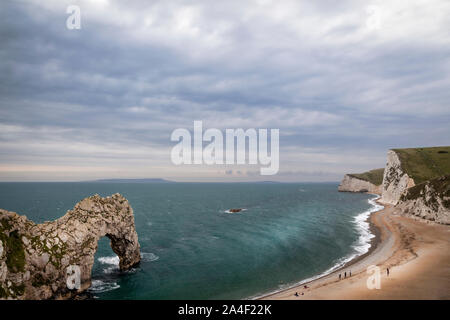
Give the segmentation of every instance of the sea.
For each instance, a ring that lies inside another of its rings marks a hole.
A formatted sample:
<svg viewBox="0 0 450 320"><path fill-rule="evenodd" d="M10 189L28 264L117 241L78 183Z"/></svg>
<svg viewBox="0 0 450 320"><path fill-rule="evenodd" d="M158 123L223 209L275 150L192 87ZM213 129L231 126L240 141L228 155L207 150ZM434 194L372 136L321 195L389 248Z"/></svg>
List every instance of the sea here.
<svg viewBox="0 0 450 320"><path fill-rule="evenodd" d="M118 267L119 259L112 250L106 236L100 240L92 273L92 285L89 291L95 299L250 299L319 277L333 271L354 258L368 252L372 236L367 219L372 212L381 208L373 201L377 196L363 193L342 193L337 191L337 183L159 183L72 182L68 183L0 183L0 208L16 212L37 223L52 220L62 216L78 202L84 198L94 194L105 196L119 193L125 196L134 210L136 227L141 248L142 263L129 271L121 272ZM241 212L231 213L230 208L242 208Z"/></svg>

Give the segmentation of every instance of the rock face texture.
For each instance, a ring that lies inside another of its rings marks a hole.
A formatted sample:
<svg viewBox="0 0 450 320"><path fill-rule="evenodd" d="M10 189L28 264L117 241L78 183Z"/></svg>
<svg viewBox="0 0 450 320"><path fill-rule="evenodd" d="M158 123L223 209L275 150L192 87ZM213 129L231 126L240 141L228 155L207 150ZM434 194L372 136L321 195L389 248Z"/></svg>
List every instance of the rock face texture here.
<svg viewBox="0 0 450 320"><path fill-rule="evenodd" d="M398 212L404 215L410 215L437 222L443 224L450 224L450 175L446 175L418 185L407 190L401 197L396 207L399 211Z"/></svg>
<svg viewBox="0 0 450 320"><path fill-rule="evenodd" d="M378 194L381 194L381 186L378 186L368 181L363 180L353 176L346 174L340 185L338 187L338 191L345 192L366 192Z"/></svg>
<svg viewBox="0 0 450 320"><path fill-rule="evenodd" d="M103 236L110 238L112 250L120 257L120 270L127 270L140 262L140 247L135 227L133 211L127 200L119 194L115 194L110 197L103 198L97 195L84 199L62 217L52 222L37 224L18 214L0 209L0 299L63 299L72 297L88 289L91 284L91 273L98 241Z"/></svg>
<svg viewBox="0 0 450 320"><path fill-rule="evenodd" d="M384 173L382 187L382 194L380 202L395 205L397 204L402 194L409 188L414 186L415 184L414 180L403 170L401 162L396 152L392 150L389 150L387 156L387 161Z"/></svg>
<svg viewBox="0 0 450 320"><path fill-rule="evenodd" d="M443 224L450 224L450 146L414 148L388 150L386 168L382 169L376 169L360 174L347 174L339 186L338 191L382 193L379 202L394 205L397 213L403 215L417 217ZM377 186L381 181L382 176L382 185Z"/></svg>

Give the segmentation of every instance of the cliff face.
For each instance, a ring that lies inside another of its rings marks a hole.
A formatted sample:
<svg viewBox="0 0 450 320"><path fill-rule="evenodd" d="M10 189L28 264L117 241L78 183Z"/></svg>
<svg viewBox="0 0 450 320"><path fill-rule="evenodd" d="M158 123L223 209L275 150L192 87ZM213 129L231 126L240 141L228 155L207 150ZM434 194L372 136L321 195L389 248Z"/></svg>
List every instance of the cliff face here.
<svg viewBox="0 0 450 320"><path fill-rule="evenodd" d="M338 191L345 192L366 192L378 194L381 194L381 186L378 186L368 181L360 179L351 175L347 174L346 174L340 185L338 187Z"/></svg>
<svg viewBox="0 0 450 320"><path fill-rule="evenodd" d="M398 212L405 215L414 216L449 225L450 191L450 147L445 145L440 147L394 149L388 151L386 167L382 169L376 169L360 174L347 174L339 187L339 191L366 192L378 193L377 186L382 177L380 202L387 204L395 205Z"/></svg>
<svg viewBox="0 0 450 320"><path fill-rule="evenodd" d="M392 150L389 150L387 156L387 161L384 173L382 187L382 195L380 200L382 203L393 204L393 205L397 204L399 200L401 195L409 188L415 185L414 180L405 172L403 168L400 160L396 152Z"/></svg>
<svg viewBox="0 0 450 320"><path fill-rule="evenodd" d="M407 190L400 198L396 208L398 208L401 214L410 215L433 221L443 224L450 224L450 174L418 185Z"/></svg>
<svg viewBox="0 0 450 320"><path fill-rule="evenodd" d="M106 236L110 239L112 249L120 258L120 270L126 270L140 262L140 248L135 228L133 211L126 199L118 194L103 199L97 195L84 199L62 217L52 222L36 224L24 217L12 212L0 210L0 299L49 299L68 298L84 291L91 286L91 273L98 241L101 237Z"/></svg>

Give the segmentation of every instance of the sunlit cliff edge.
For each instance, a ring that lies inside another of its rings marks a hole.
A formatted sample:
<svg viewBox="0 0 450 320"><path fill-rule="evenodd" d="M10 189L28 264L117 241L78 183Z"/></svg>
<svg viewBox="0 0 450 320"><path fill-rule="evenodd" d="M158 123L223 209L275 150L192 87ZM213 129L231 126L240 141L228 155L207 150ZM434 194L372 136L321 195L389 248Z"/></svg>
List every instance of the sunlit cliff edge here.
<svg viewBox="0 0 450 320"><path fill-rule="evenodd" d="M338 188L339 191L356 192L365 192L379 194L381 203L395 205L398 213L410 216L414 216L444 224L450 224L450 147L445 147L393 149L388 151L385 169L376 169L360 174L346 174Z"/></svg>

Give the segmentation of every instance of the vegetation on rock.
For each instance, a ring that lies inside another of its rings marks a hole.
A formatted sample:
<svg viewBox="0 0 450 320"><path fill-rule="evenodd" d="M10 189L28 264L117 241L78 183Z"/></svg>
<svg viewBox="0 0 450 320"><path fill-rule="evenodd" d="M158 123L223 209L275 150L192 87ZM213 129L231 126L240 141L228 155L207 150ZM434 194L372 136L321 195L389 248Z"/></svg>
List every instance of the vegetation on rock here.
<svg viewBox="0 0 450 320"><path fill-rule="evenodd" d="M442 147L416 148L397 149L393 149L397 154L401 162L403 171L409 175L414 180L415 184L419 184L437 177L450 174L450 146L446 146Z"/></svg>
<svg viewBox="0 0 450 320"><path fill-rule="evenodd" d="M438 204L438 200L441 200L443 204L446 208L450 209L450 174L445 176L439 177L429 181L424 182L408 189L401 197L401 201L415 200L419 198L419 197L423 197L426 205L431 208L437 209Z"/></svg>
<svg viewBox="0 0 450 320"><path fill-rule="evenodd" d="M119 266L121 270L127 270L140 262L140 248L135 228L133 211L125 198L118 194L104 198L97 195L84 199L62 217L55 221L36 224L26 218L15 213L0 209L0 299L53 299L68 298L81 293L91 285L91 273L98 240L104 236L110 238L113 251L120 257ZM68 271L75 267L80 271L80 287L72 288L67 287Z"/></svg>
<svg viewBox="0 0 450 320"><path fill-rule="evenodd" d="M380 169L375 169L362 173L354 173L348 174L349 176L357 178L362 180L367 181L375 185L381 185L383 181L384 168L378 168Z"/></svg>

